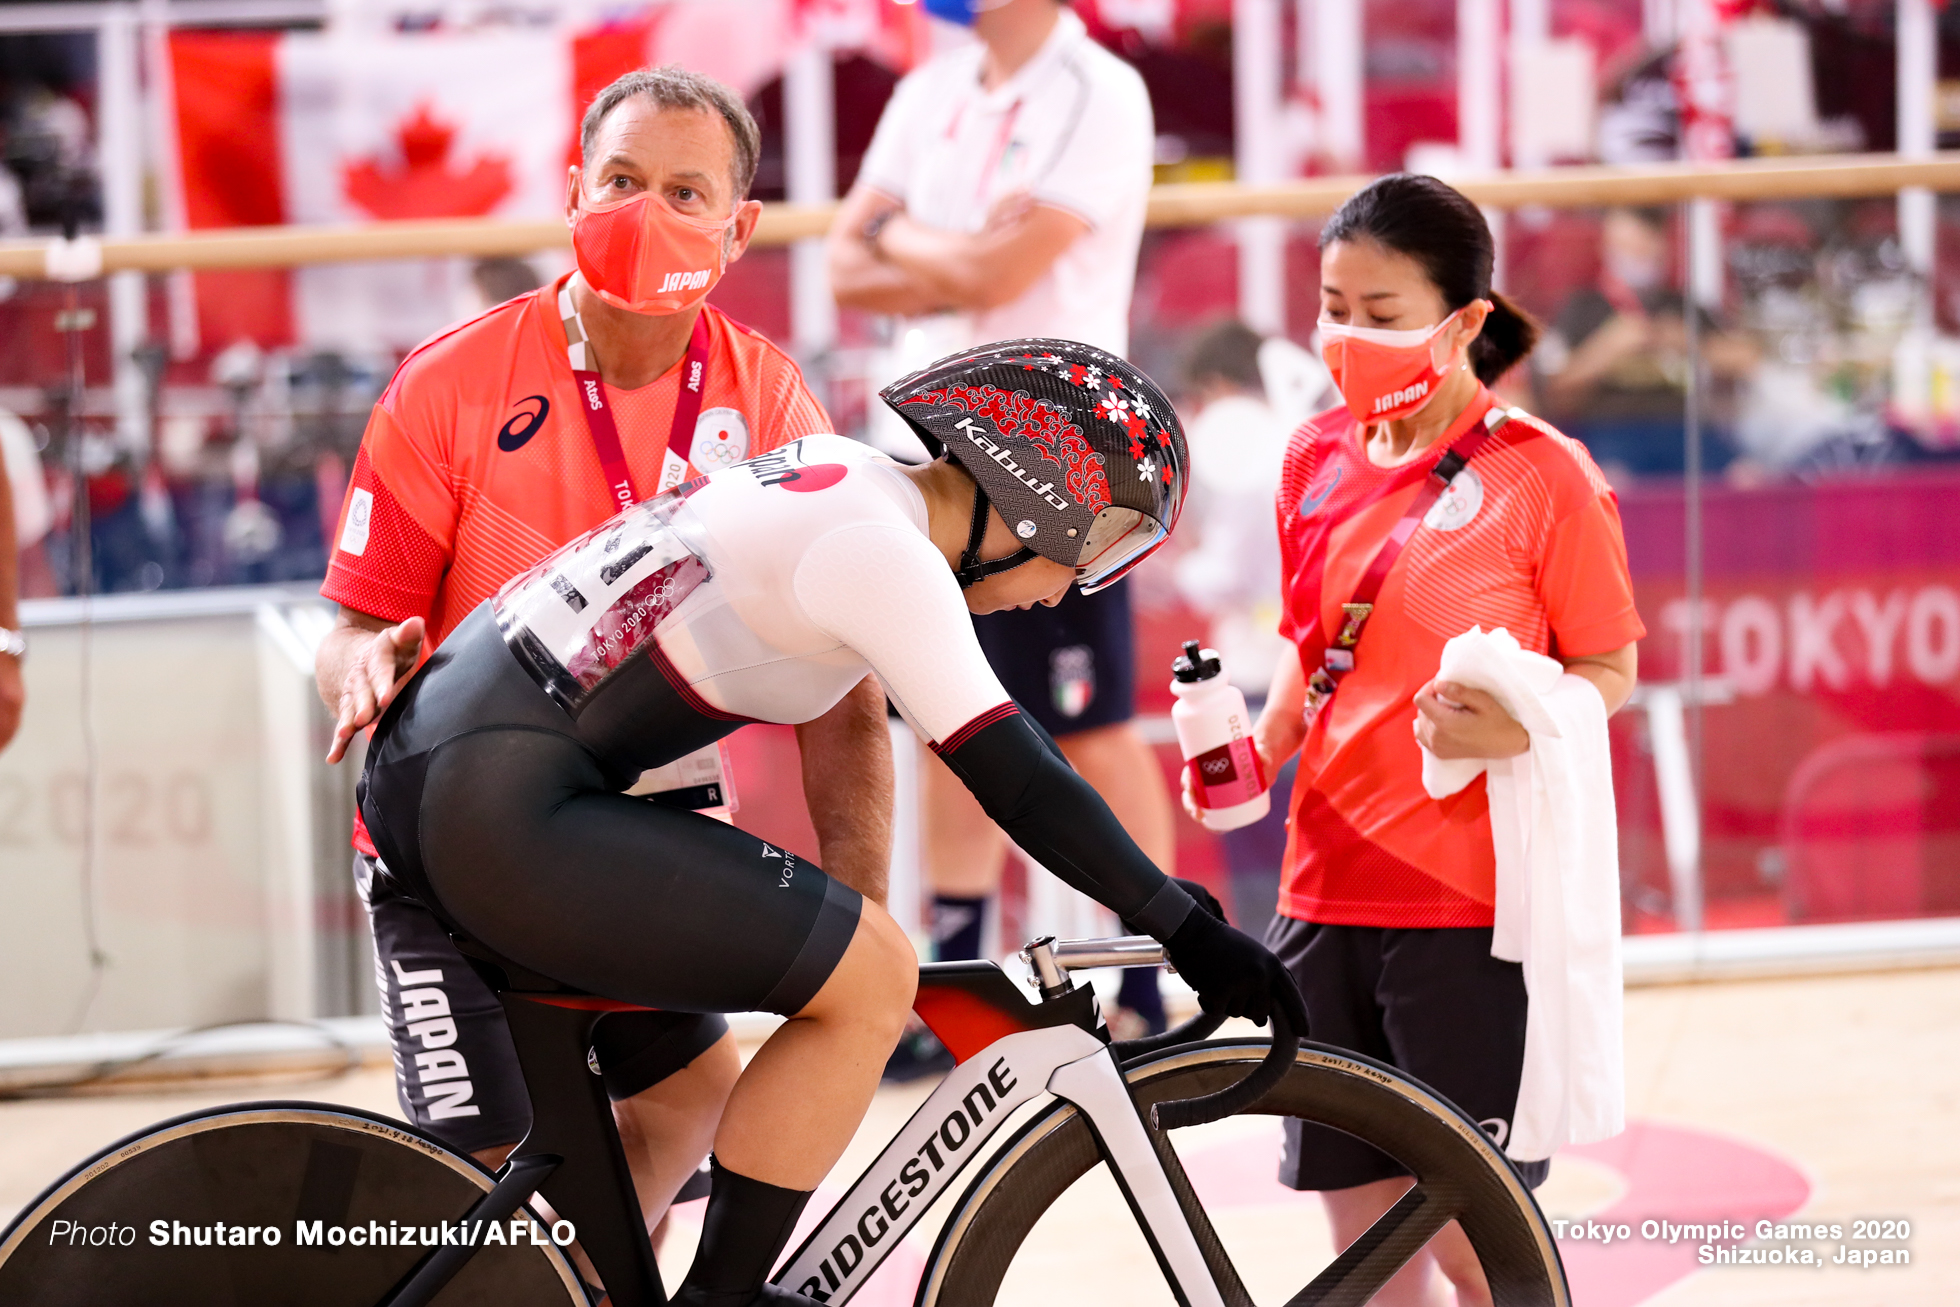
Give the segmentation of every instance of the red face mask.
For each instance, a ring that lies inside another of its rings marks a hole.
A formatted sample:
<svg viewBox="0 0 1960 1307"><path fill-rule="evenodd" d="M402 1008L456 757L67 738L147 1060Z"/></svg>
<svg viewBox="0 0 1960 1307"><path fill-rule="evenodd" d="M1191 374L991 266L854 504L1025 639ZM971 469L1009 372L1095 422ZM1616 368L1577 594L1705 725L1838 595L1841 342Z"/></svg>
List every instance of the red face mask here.
<svg viewBox="0 0 1960 1307"><path fill-rule="evenodd" d="M1461 308L1433 327L1407 330L1375 329L1324 321L1319 324L1323 359L1356 421L1365 424L1397 420L1414 415L1432 399L1449 369L1449 358L1437 361L1435 339L1462 312Z"/></svg>
<svg viewBox="0 0 1960 1307"><path fill-rule="evenodd" d="M632 312L653 315L677 314L702 302L725 270L724 238L734 218L700 219L679 214L654 192L645 192L603 207L582 208L572 226L576 264L587 285L609 304Z"/></svg>

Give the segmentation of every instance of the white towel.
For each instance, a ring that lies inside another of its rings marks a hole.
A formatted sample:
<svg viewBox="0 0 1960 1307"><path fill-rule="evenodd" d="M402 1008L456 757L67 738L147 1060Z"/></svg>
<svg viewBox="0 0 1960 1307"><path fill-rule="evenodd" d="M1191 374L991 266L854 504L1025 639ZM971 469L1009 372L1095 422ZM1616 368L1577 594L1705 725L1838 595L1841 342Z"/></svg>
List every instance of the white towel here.
<svg viewBox="0 0 1960 1307"><path fill-rule="evenodd" d="M1620 903L1616 824L1605 706L1595 687L1549 658L1524 650L1502 627L1487 633L1475 627L1446 644L1437 678L1488 692L1528 730L1532 747L1514 759L1442 761L1423 749L1422 782L1433 799L1452 795L1486 772L1496 867L1494 957L1522 963L1529 1004L1520 1094L1504 1150L1517 1161L1547 1159L1561 1144L1596 1142L1622 1132L1625 1118Z"/></svg>

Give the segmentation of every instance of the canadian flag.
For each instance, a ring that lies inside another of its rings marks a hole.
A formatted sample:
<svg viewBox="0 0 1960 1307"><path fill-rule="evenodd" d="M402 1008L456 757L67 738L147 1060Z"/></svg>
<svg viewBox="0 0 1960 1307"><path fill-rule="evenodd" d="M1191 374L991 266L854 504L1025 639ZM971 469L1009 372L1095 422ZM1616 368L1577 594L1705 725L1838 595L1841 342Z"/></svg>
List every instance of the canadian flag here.
<svg viewBox="0 0 1960 1307"><path fill-rule="evenodd" d="M912 28L895 21L893 0L673 0L596 28L399 32L374 24L292 33L178 31L169 36L179 226L194 229L273 224L342 224L396 219L489 216L545 220L563 214L568 164L577 160L577 125L587 103L618 75L669 61L719 78L747 96L778 75L800 32L834 45L890 46L901 68L910 62ZM473 307L467 264L458 258L201 274L196 277L196 335L204 348L221 348L237 339L359 351L408 348Z"/></svg>

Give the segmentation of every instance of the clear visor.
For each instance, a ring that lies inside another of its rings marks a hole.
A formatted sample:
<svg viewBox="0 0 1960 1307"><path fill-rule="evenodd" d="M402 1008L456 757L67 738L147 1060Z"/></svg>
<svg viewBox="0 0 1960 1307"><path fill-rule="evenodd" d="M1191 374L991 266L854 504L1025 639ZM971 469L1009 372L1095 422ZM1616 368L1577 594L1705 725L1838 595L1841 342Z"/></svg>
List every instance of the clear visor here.
<svg viewBox="0 0 1960 1307"><path fill-rule="evenodd" d="M1093 521L1076 566L1077 584L1083 594L1092 594L1116 582L1167 538L1169 529L1155 519L1133 508L1113 506L1101 511Z"/></svg>

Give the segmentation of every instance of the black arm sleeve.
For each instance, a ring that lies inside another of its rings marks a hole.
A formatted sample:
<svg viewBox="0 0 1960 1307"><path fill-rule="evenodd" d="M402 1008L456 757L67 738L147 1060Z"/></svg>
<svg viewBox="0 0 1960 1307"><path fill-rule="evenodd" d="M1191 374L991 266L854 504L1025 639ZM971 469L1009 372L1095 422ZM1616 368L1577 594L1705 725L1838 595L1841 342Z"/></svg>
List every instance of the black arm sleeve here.
<svg viewBox="0 0 1960 1307"><path fill-rule="evenodd" d="M1070 767L1032 721L1016 712L978 730L939 755L993 819L1030 855L1067 883L1161 940L1175 931L1196 903L1142 853L1095 790Z"/></svg>

